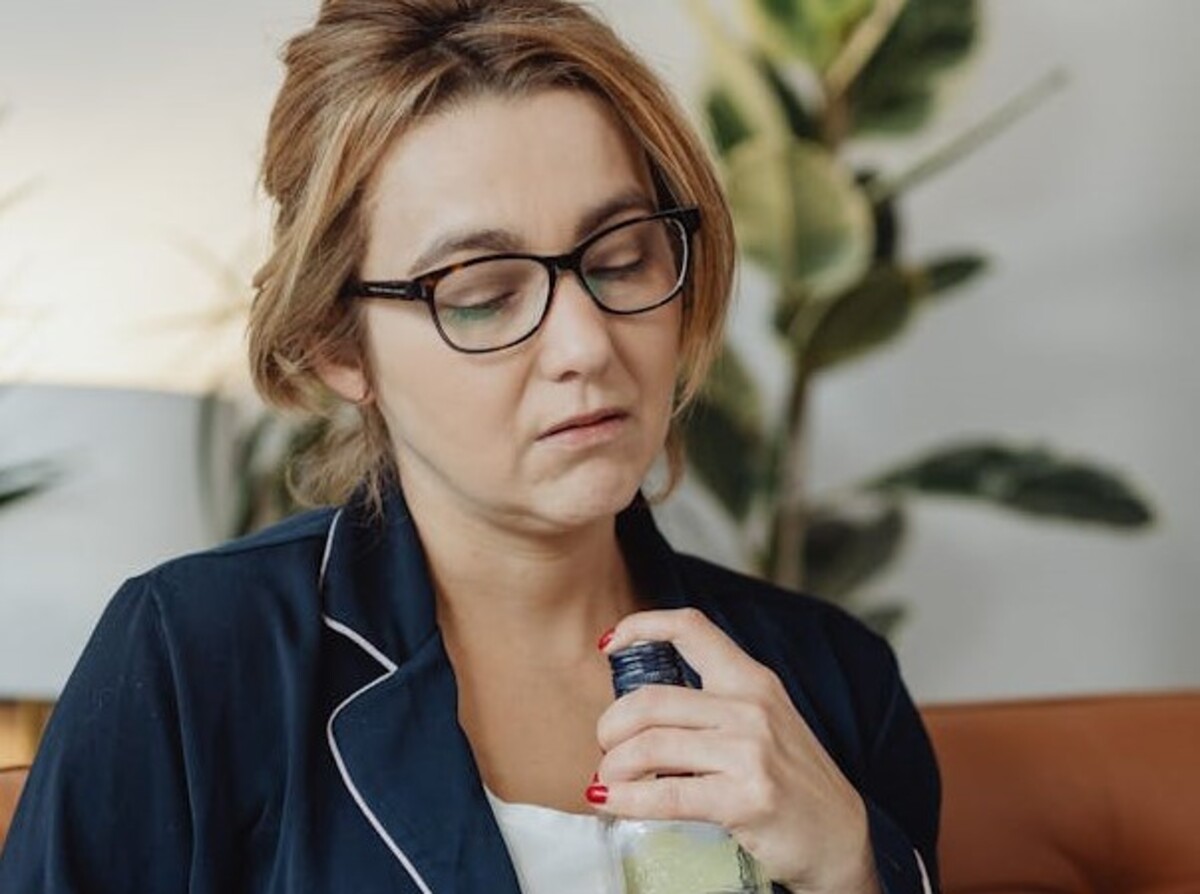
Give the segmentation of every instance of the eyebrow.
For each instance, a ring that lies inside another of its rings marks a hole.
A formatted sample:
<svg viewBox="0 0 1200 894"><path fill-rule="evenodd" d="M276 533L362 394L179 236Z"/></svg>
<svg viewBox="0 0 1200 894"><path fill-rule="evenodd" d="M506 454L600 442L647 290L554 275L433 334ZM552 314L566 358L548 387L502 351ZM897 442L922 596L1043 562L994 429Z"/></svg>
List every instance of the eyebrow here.
<svg viewBox="0 0 1200 894"><path fill-rule="evenodd" d="M419 255L410 268L410 276L420 276L433 269L445 258L460 251L470 250L494 253L522 252L526 247L522 238L511 231L497 228L482 228L453 231L439 237ZM576 242L581 241L617 215L635 210L651 213L656 209L655 203L642 189L630 189L611 198L585 213L578 222L574 235Z"/></svg>

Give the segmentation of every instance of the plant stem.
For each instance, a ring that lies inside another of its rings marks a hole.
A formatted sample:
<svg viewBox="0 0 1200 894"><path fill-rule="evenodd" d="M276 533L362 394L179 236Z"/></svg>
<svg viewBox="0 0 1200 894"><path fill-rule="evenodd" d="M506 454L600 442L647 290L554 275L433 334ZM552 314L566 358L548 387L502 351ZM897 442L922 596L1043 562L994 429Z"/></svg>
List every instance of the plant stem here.
<svg viewBox="0 0 1200 894"><path fill-rule="evenodd" d="M804 579L804 544L806 533L804 490L807 454L806 431L806 410L809 375L807 367L803 360L799 360L789 399L785 427L786 444L782 470L781 497L778 503L772 528L773 560L770 578L781 586L793 589L802 587Z"/></svg>
<svg viewBox="0 0 1200 894"><path fill-rule="evenodd" d="M1065 86L1068 80L1066 72L1055 68L964 132L909 169L894 177L873 181L867 188L869 197L875 205L892 198L950 167L1003 132L1037 107L1052 94Z"/></svg>
<svg viewBox="0 0 1200 894"><path fill-rule="evenodd" d="M907 0L877 0L872 10L857 26L838 54L824 71L823 80L828 102L832 103L844 96L885 38L907 3Z"/></svg>
<svg viewBox="0 0 1200 894"><path fill-rule="evenodd" d="M849 133L851 125L851 118L850 107L844 95L831 96L827 100L818 121L818 126L822 144L832 153L836 152Z"/></svg>

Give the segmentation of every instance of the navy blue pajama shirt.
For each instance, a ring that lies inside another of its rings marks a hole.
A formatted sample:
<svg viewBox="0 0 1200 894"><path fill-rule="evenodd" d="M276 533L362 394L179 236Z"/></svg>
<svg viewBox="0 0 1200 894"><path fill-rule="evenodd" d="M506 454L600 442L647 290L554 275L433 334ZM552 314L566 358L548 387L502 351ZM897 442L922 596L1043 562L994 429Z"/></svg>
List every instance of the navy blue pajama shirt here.
<svg viewBox="0 0 1200 894"><path fill-rule="evenodd" d="M174 560L127 582L112 599L54 710L0 860L0 890L6 894L284 894L519 894L518 882L457 714L457 686L436 621L433 590L421 543L400 491L387 495L382 522L355 499L341 509L315 510L213 550ZM640 592L663 608L697 606L752 657L775 671L804 719L864 799L879 877L885 894L916 894L936 888L939 778L931 746L887 643L838 608L672 550L640 495L617 517L617 534Z"/></svg>

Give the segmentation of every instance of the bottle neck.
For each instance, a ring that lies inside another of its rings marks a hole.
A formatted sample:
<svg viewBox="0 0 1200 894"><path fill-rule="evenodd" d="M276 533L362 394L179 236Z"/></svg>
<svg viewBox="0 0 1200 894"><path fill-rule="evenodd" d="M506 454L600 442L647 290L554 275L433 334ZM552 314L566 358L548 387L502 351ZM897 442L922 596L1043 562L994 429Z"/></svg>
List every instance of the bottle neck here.
<svg viewBox="0 0 1200 894"><path fill-rule="evenodd" d="M650 684L682 686L687 686L681 656L670 642L648 641L637 643L611 654L609 660L612 671L614 693L619 698Z"/></svg>

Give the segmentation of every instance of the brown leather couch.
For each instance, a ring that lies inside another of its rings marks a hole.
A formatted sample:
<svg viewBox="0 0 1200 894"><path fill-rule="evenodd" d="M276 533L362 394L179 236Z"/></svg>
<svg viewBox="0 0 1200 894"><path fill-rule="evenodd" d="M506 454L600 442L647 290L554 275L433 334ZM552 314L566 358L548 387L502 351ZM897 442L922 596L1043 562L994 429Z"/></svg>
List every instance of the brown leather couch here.
<svg viewBox="0 0 1200 894"><path fill-rule="evenodd" d="M0 848L2 848L8 831L17 802L27 774L26 768L20 767L0 769Z"/></svg>
<svg viewBox="0 0 1200 894"><path fill-rule="evenodd" d="M937 752L943 780L943 809L939 851L943 892L958 894L1200 894L1200 692L924 706L922 712ZM24 778L24 770L0 771L0 847Z"/></svg>
<svg viewBox="0 0 1200 894"><path fill-rule="evenodd" d="M1090 892L1130 894L1197 894L1200 890L1200 692L1172 693L927 706L921 709L936 750L943 779L943 802L939 852L943 890L949 894L1004 894Z"/></svg>

